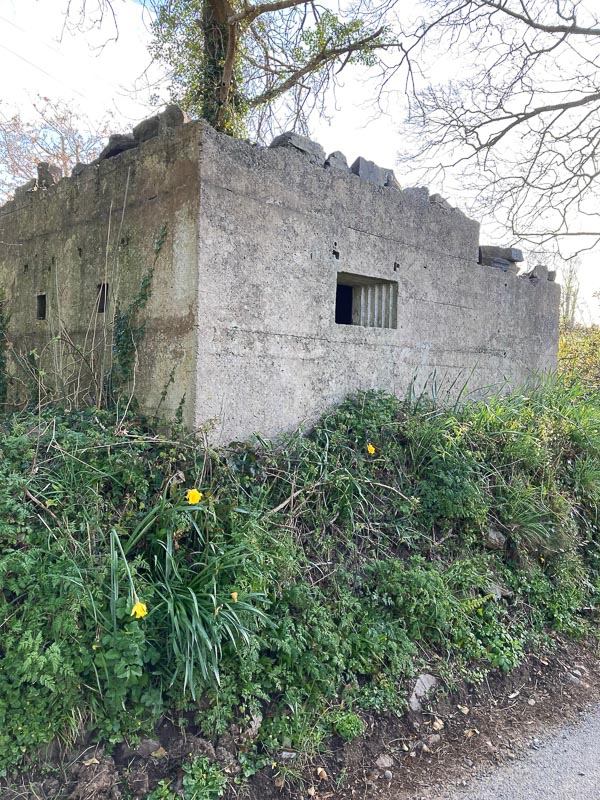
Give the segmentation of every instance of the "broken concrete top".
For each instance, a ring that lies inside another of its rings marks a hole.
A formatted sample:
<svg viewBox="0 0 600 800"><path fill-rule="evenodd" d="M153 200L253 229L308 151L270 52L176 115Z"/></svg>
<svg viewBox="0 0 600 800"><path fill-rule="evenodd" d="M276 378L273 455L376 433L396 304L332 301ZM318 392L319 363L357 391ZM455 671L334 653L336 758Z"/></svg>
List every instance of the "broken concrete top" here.
<svg viewBox="0 0 600 800"><path fill-rule="evenodd" d="M480 263L484 264L485 263L492 259L497 258L509 261L515 263L524 261L523 252L519 249L488 245L483 245L479 247L480 253Z"/></svg>
<svg viewBox="0 0 600 800"><path fill-rule="evenodd" d="M291 131L285 132L278 136L271 142L270 147L273 148L281 147L286 148L293 148L307 156L312 163L323 165L326 159L325 151L319 144L306 137Z"/></svg>
<svg viewBox="0 0 600 800"><path fill-rule="evenodd" d="M401 189L395 177L393 170L380 167L371 161L360 156L354 162L351 167L351 172L366 181L382 187L391 187Z"/></svg>

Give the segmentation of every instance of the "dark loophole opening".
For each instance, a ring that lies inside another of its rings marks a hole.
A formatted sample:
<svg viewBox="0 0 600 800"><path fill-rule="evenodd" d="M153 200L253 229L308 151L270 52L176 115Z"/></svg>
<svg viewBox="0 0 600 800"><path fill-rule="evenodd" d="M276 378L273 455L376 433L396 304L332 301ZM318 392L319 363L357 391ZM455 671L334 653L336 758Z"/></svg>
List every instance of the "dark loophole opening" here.
<svg viewBox="0 0 600 800"><path fill-rule="evenodd" d="M46 294L38 294L37 297L37 320L45 320L47 311L47 303Z"/></svg>
<svg viewBox="0 0 600 800"><path fill-rule="evenodd" d="M108 284L104 283L100 283L97 288L97 309L98 313L105 313L108 303Z"/></svg>
<svg viewBox="0 0 600 800"><path fill-rule="evenodd" d="M336 288L335 322L338 324L352 325L353 290L353 287L349 285L338 284Z"/></svg>

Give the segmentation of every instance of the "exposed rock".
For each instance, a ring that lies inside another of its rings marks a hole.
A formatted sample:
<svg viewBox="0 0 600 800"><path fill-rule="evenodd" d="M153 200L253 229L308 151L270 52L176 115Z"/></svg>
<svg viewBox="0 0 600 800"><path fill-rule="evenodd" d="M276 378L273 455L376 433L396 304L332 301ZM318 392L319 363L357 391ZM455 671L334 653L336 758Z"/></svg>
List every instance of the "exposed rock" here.
<svg viewBox="0 0 600 800"><path fill-rule="evenodd" d="M379 755L375 763L378 768L382 770L389 769L394 766L394 759L389 755L384 753Z"/></svg>
<svg viewBox="0 0 600 800"><path fill-rule="evenodd" d="M548 281L553 282L556 280L556 270L550 270L548 271L548 275L547 277Z"/></svg>
<svg viewBox="0 0 600 800"><path fill-rule="evenodd" d="M341 151L333 151L327 158L324 165L327 168L335 169L339 169L347 172L349 168L346 157Z"/></svg>
<svg viewBox="0 0 600 800"><path fill-rule="evenodd" d="M393 776L393 774L389 769L384 771L384 777L388 782L392 780Z"/></svg>
<svg viewBox="0 0 600 800"><path fill-rule="evenodd" d="M500 550L504 549L506 542L506 537L499 531L495 528L489 527L486 533L484 545L489 549Z"/></svg>
<svg viewBox="0 0 600 800"><path fill-rule="evenodd" d="M41 162L37 164L38 180L37 178L38 188L47 188L59 182L62 177L62 172L60 168L47 162Z"/></svg>
<svg viewBox="0 0 600 800"><path fill-rule="evenodd" d="M109 136L109 142L99 155L98 160L104 160L115 156L127 150L138 146L138 141L130 134L113 134Z"/></svg>
<svg viewBox="0 0 600 800"><path fill-rule="evenodd" d="M142 121L133 128L133 137L140 143L155 137L159 134L159 115L155 115Z"/></svg>
<svg viewBox="0 0 600 800"><path fill-rule="evenodd" d="M323 165L326 159L324 149L317 143L306 137L300 135L292 131L283 133L275 138L270 144L270 148L282 147L295 149L307 156L312 163Z"/></svg>
<svg viewBox="0 0 600 800"><path fill-rule="evenodd" d="M136 757L142 758L146 759L158 753L162 750L161 744L158 740L151 738L145 738L140 741L139 746L129 746L126 742L122 742L117 745L113 752L113 757L118 764L125 764L130 762Z"/></svg>
<svg viewBox="0 0 600 800"><path fill-rule="evenodd" d="M439 679L431 674L423 673L417 679L412 692L409 698L409 706L412 711L419 712L422 710L422 701L426 699L429 693L433 691L439 684Z"/></svg>
<svg viewBox="0 0 600 800"><path fill-rule="evenodd" d="M158 134L161 135L167 132L168 130L182 126L185 123L186 119L184 112L176 104L169 104L162 112L158 114L159 127L158 128Z"/></svg>
<svg viewBox="0 0 600 800"><path fill-rule="evenodd" d="M144 758L148 758L155 752L161 748L160 742L158 740L150 738L146 738L141 740L137 748L133 749L134 754Z"/></svg>
<svg viewBox="0 0 600 800"><path fill-rule="evenodd" d="M425 743L431 748L437 745L441 742L441 735L437 733L428 735L425 739Z"/></svg>

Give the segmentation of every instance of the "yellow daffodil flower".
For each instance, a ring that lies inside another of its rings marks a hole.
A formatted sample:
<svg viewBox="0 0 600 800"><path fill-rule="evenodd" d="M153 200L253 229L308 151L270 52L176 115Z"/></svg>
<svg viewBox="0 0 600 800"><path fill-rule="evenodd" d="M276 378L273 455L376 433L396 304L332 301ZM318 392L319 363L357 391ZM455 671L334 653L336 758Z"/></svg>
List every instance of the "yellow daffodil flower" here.
<svg viewBox="0 0 600 800"><path fill-rule="evenodd" d="M146 604L141 602L138 599L133 606L130 615L134 616L138 619L143 618L148 613Z"/></svg>
<svg viewBox="0 0 600 800"><path fill-rule="evenodd" d="M186 495L187 502L191 505L195 505L199 503L203 496L203 494L193 487L192 489L187 490Z"/></svg>

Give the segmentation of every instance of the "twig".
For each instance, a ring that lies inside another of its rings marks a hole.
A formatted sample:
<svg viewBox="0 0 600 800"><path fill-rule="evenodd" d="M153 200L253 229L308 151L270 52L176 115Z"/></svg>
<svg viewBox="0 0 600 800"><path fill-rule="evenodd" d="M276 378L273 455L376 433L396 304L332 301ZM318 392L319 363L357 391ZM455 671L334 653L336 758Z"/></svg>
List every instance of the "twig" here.
<svg viewBox="0 0 600 800"><path fill-rule="evenodd" d="M28 499L32 501L36 506L42 509L54 519L59 526L61 525L59 518L46 506L38 499L32 495L29 489L25 488L25 493Z"/></svg>

